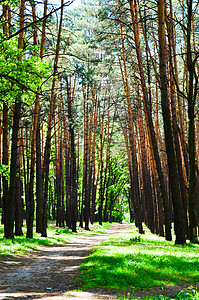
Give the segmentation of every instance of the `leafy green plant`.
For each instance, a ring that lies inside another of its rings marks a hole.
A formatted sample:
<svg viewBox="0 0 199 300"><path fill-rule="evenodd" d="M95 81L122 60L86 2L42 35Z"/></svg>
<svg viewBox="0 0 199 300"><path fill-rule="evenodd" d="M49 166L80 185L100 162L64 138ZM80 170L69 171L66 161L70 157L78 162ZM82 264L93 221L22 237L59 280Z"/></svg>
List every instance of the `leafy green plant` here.
<svg viewBox="0 0 199 300"><path fill-rule="evenodd" d="M198 300L199 298L199 294L196 289L191 286L185 290L183 290L178 293L171 296L161 295L157 296L147 297L137 298L132 295L128 294L127 296L122 297L118 297L118 300L128 300L132 299L137 300L135 299L150 300Z"/></svg>
<svg viewBox="0 0 199 300"><path fill-rule="evenodd" d="M130 242L133 243L141 242L142 240L140 236L137 236L133 238L130 238Z"/></svg>
<svg viewBox="0 0 199 300"><path fill-rule="evenodd" d="M175 299L192 300L190 299L194 300L198 300L199 298L199 294L196 288L195 290L193 287L189 287L188 289L180 291L178 295L177 293L177 298Z"/></svg>

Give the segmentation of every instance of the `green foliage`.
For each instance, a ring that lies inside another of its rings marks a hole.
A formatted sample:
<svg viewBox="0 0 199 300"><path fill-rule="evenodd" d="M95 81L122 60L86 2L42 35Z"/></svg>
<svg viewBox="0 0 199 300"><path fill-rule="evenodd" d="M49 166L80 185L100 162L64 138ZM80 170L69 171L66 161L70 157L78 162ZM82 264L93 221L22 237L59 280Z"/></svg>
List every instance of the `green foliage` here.
<svg viewBox="0 0 199 300"><path fill-rule="evenodd" d="M108 213L110 210L111 205L112 207L112 216L114 219L114 221L120 222L125 219L124 218L124 209L123 209L127 203L127 199L124 197L123 192L126 189L128 189L128 176L127 165L125 157L120 153L119 152L115 154L115 156L110 158L109 161L108 171L109 183L107 194L108 198Z"/></svg>
<svg viewBox="0 0 199 300"><path fill-rule="evenodd" d="M191 283L193 284L199 281L199 246L190 244L179 246L174 245L173 242L164 241L164 239L151 234L145 229L147 233L140 240L137 236L135 227L132 233L120 235L114 238L111 238L94 249L94 253L84 260L81 267L82 281L85 288L98 287L113 288L123 290L130 290L137 288L147 289L155 286L176 285L181 285Z"/></svg>
<svg viewBox="0 0 199 300"><path fill-rule="evenodd" d="M131 296L129 295L125 297L119 297L118 300L128 300L133 299L158 300L198 300L199 298L199 294L196 289L191 286L190 287L184 290L182 290L178 293L171 296L162 295L156 296L147 297L137 298L132 295Z"/></svg>
<svg viewBox="0 0 199 300"><path fill-rule="evenodd" d="M197 300L199 299L199 295L198 291L193 288L194 287L189 287L188 289L180 291L175 297L174 295L174 299L178 299L181 300L179 299L188 300Z"/></svg>
<svg viewBox="0 0 199 300"><path fill-rule="evenodd" d="M130 238L130 242L133 243L139 242L143 241L140 236L137 236L133 238Z"/></svg>
<svg viewBox="0 0 199 300"><path fill-rule="evenodd" d="M10 169L8 165L3 165L5 164L0 163L0 174L6 177L6 179L9 179L9 173Z"/></svg>
<svg viewBox="0 0 199 300"><path fill-rule="evenodd" d="M4 2L4 5L6 5L14 7L19 7L20 5L20 0L4 0L3 4Z"/></svg>
<svg viewBox="0 0 199 300"><path fill-rule="evenodd" d="M0 87L1 99L6 102L13 103L17 100L24 102L29 105L33 101L38 88L42 83L44 78L48 75L50 68L48 64L44 64L39 57L33 55L31 54L37 52L37 48L34 46L28 46L25 53L17 48L17 39L13 39L9 40L6 40L1 43L0 54L1 75L0 76ZM23 56L22 62L18 59ZM1 39L5 38L1 35Z"/></svg>

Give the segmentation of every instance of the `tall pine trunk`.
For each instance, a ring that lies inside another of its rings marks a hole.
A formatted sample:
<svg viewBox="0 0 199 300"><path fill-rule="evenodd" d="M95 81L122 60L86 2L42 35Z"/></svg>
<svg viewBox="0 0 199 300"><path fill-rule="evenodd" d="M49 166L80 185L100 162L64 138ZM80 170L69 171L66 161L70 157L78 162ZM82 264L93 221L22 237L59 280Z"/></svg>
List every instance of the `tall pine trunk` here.
<svg viewBox="0 0 199 300"><path fill-rule="evenodd" d="M33 232L34 210L34 177L35 173L36 153L36 137L38 128L39 108L39 98L40 98L39 94L37 94L35 100L34 116L33 123L33 127L31 143L31 156L30 175L30 179L28 187L28 198L27 221L27 238L31 238L33 236ZM43 16L44 18L42 26L42 34L40 50L40 58L43 59L44 47L45 40L46 20L45 15L46 17L47 9L47 0L45 0L44 5L44 12ZM32 10L33 22L37 21L36 20L36 10L35 3L33 0L31 3ZM33 45L37 46L37 30L35 27L33 30ZM42 211L38 214L38 209L37 207L36 219L39 214L41 218ZM37 232L41 232L41 227L40 229L37 225ZM42 202L42 198L37 199L37 205L39 200ZM42 204L40 203L39 202L40 208L42 208ZM38 93L40 92L40 88L38 88ZM36 53L33 53L34 56L36 56ZM37 224L38 226L38 220L37 222L36 220Z"/></svg>
<svg viewBox="0 0 199 300"><path fill-rule="evenodd" d="M175 244L182 244L186 243L185 234L184 214L183 213L181 197L179 187L179 182L177 168L172 132L171 126L171 122L169 106L168 83L167 75L166 60L166 49L165 26L165 14L164 7L165 9L165 4L164 0L158 0L158 25L159 47L159 67L160 73L161 95L161 103L163 116L164 128L165 139L167 158L168 162L169 176L169 180L171 189L174 214L174 228L176 236Z"/></svg>
<svg viewBox="0 0 199 300"><path fill-rule="evenodd" d="M17 149L18 139L19 125L21 114L21 99L17 99L15 100L14 111L13 121L12 132L12 140L11 153L10 174L10 184L8 202L7 206L6 223L6 233L5 237L8 238L13 238L14 236L13 230L14 230L15 208L15 201L16 187L17 165ZM23 42L24 30L23 32L24 24L24 23L25 1L26 0L21 0L20 5L20 12L19 29L22 30L19 35L18 42L18 49L21 50L23 49ZM23 62L22 61L22 57L21 55L18 59L19 63Z"/></svg>
<svg viewBox="0 0 199 300"><path fill-rule="evenodd" d="M37 233L41 233L42 231L42 216L44 208L43 193L43 180L42 175L41 152L41 143L40 124L40 114L38 117L37 127L36 140L36 231Z"/></svg>
<svg viewBox="0 0 199 300"><path fill-rule="evenodd" d="M70 197L71 205L71 222L72 232L76 232L76 227L78 211L77 206L77 180L76 175L77 177L76 160L75 140L74 125L73 115L72 106L73 100L71 96L70 86L69 85L68 78L66 78L67 90L68 110L69 127L70 137L70 152L71 162L70 166L71 180L71 184L70 188L71 192L71 199Z"/></svg>
<svg viewBox="0 0 199 300"><path fill-rule="evenodd" d="M149 127L150 137L152 145L155 162L159 180L162 197L164 209L165 222L165 226L166 240L172 240L171 231L171 221L169 209L169 204L168 197L166 189L165 182L160 159L154 127L152 117L151 107L149 102L143 67L142 63L142 59L140 43L139 30L138 15L137 0L129 0L130 10L132 20L133 24L135 43L136 53L141 82L141 86L143 94L144 105L144 109L146 114L147 122Z"/></svg>
<svg viewBox="0 0 199 300"><path fill-rule="evenodd" d="M138 173L138 165L136 153L136 146L134 129L133 120L133 116L131 104L130 93L128 81L125 52L124 45L123 28L122 30L121 15L120 18L120 34L122 50L122 54L123 66L124 72L122 72L122 67L120 63L121 72L123 75L123 82L126 99L127 105L128 116L129 138L131 154L132 163L133 177L133 191L135 198L136 211L138 224L137 225L139 229L139 233L144 233L142 224L141 207L141 202L140 191Z"/></svg>
<svg viewBox="0 0 199 300"><path fill-rule="evenodd" d="M8 165L8 147L9 149L8 140L8 107L7 103L4 102L3 105L3 130L3 149L2 162L4 165ZM9 191L8 186L8 181L5 175L2 179L3 187L3 210L2 221L4 224L4 233L6 237L7 235L7 231L8 205L9 205L8 198ZM4 20L7 20L8 18L8 7L5 5L3 5L3 16ZM3 29L3 33L6 34L7 30L6 22L5 24L4 22Z"/></svg>
<svg viewBox="0 0 199 300"><path fill-rule="evenodd" d="M45 237L47 236L47 211L48 191L49 169L50 162L51 144L51 137L52 123L54 111L55 93L55 86L56 80L55 76L57 75L58 62L60 49L61 35L63 16L63 0L61 2L61 7L60 18L58 35L57 39L56 52L54 62L54 66L52 84L50 102L50 107L48 117L48 123L46 140L44 157L43 168L43 172L44 194L44 209L43 213L42 232L42 236Z"/></svg>
<svg viewBox="0 0 199 300"><path fill-rule="evenodd" d="M196 187L196 166L195 143L195 106L196 100L198 93L197 89L198 85L198 77L196 73L194 60L192 57L192 52L193 52L192 48L191 33L192 29L191 26L193 10L193 0L188 0L187 3L187 57L188 79L188 112L189 126L188 131L189 165L189 170L188 193L188 197L189 219L189 237L190 241L194 241L197 237L197 229L196 206L196 195L195 191Z"/></svg>

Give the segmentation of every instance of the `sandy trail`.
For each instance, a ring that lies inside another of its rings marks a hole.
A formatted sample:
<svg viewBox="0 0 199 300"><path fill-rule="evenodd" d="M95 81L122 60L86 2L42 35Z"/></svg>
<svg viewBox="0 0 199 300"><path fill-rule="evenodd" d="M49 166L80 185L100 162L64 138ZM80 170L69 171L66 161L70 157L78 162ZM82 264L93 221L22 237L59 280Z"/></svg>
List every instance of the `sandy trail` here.
<svg viewBox="0 0 199 300"><path fill-rule="evenodd" d="M79 282L74 283L80 272L80 266L82 259L89 255L91 248L105 240L111 235L123 232L129 232L131 229L130 225L124 224L114 224L106 233L80 236L75 237L72 241L66 244L55 246L40 247L35 251L23 256L22 255L12 256L8 257L0 262L0 299L80 299L117 299L116 295L111 295L100 292L70 292L63 296L64 293L78 288Z"/></svg>

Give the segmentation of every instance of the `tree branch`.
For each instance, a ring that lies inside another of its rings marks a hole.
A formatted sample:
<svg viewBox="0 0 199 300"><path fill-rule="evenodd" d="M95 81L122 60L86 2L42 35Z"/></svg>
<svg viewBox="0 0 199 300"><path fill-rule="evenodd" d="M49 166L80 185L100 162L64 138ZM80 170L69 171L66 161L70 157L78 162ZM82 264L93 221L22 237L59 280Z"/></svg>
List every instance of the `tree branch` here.
<svg viewBox="0 0 199 300"><path fill-rule="evenodd" d="M62 7L69 6L75 1L73 0L69 0L71 1L67 1L66 3L55 9L54 7L47 15L40 18L35 21L30 23L10 36L1 41L1 43L7 40L9 40L14 37L18 35L18 34L39 22L45 19L46 19L54 13L61 9Z"/></svg>

